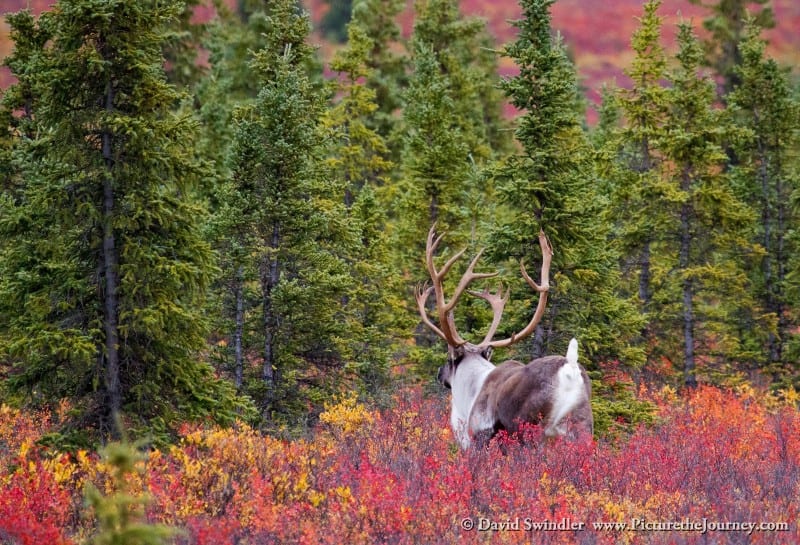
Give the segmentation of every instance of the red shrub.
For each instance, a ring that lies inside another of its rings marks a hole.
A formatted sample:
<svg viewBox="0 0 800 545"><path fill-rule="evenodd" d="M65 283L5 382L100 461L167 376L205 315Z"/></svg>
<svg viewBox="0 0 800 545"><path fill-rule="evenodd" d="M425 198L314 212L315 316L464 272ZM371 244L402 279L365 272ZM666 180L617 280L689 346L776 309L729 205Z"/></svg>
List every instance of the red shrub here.
<svg viewBox="0 0 800 545"><path fill-rule="evenodd" d="M0 481L0 542L23 545L39 545L44 544L65 545L73 543L63 535L67 527L71 503L70 493L57 484L51 473L42 467L38 460L27 462L23 461L24 465L11 474L6 481Z"/></svg>
<svg viewBox="0 0 800 545"><path fill-rule="evenodd" d="M681 398L672 394L651 396L659 408L657 423L612 440L545 438L540 427L527 425L515 436L500 435L486 449L461 452L448 429L447 401L423 396L416 390L401 392L393 409L377 414L356 405L352 399L332 410L311 440L283 441L261 435L246 426L219 430L186 425L181 443L164 452L151 452L140 487L154 499L147 509L149 520L174 525L184 531L175 541L181 545L229 544L448 543L597 543L604 544L795 543L800 541L798 496L800 492L800 415L794 407L779 408L776 399L751 393L740 395L705 386ZM72 510L81 500L80 483L87 478L103 482L99 459L84 454L40 463L36 449L22 448L17 456L5 455L0 466L0 539L16 544L70 543L65 536L86 537ZM780 527L747 529L742 523L786 523Z"/></svg>

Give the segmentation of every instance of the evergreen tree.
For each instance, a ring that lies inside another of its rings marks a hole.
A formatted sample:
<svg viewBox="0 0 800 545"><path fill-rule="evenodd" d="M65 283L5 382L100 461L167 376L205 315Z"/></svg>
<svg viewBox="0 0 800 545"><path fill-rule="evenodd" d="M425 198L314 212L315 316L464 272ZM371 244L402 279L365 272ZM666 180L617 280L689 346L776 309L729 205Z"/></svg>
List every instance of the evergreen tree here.
<svg viewBox="0 0 800 545"><path fill-rule="evenodd" d="M209 415L220 421L232 421L237 405L231 389L214 379L210 367L196 360L207 330L198 308L213 270L212 256L197 227L203 211L191 200L192 188L207 170L194 154L195 127L191 120L169 111L180 97L165 80L162 52L166 31L182 10L178 2L64 0L34 23L28 14L17 15L12 24L27 36L47 37L25 62L14 67L27 92L10 97L32 96L32 132L16 144L15 163L22 181L18 194L3 199L0 226L5 243L0 263L0 357L15 363L9 381L13 389L30 392L38 402L69 397L76 401L82 424L98 426L103 436L112 433L111 417L121 411L131 425L164 429L179 419Z"/></svg>
<svg viewBox="0 0 800 545"><path fill-rule="evenodd" d="M245 375L245 349L252 346L256 335L246 318L252 311L256 299L248 283L253 281L254 271L244 267L249 250L245 225L241 220L241 210L246 207L246 194L240 193L233 181L234 156L233 152L236 130L233 113L237 107L254 102L258 92L258 78L254 78L250 66L254 52L264 48L269 24L267 3L262 0L240 0L234 13L220 6L218 19L211 24L205 45L209 52L210 69L207 77L199 82L196 95L197 111L203 130L198 147L201 154L214 164L216 172L205 181L203 193L212 211L206 229L206 236L216 252L220 271L215 279L207 305L209 314L213 319L213 330L223 337L213 352L218 368L231 376L238 391L244 391Z"/></svg>
<svg viewBox="0 0 800 545"><path fill-rule="evenodd" d="M165 32L163 46L166 72L169 81L180 87L192 87L200 81L206 71L204 65L198 61L198 55L207 31L207 24L196 21L194 17L196 7L206 4L205 0L184 0L182 10L174 22Z"/></svg>
<svg viewBox="0 0 800 545"><path fill-rule="evenodd" d="M646 316L650 308L652 295L651 276L651 245L657 241L665 221L664 210L658 198L664 191L658 169L662 157L655 145L662 133L668 111L667 90L663 85L667 66L666 56L660 42L662 20L656 13L661 4L660 0L651 0L644 4L644 14L632 38L632 48L636 56L626 73L632 82L629 88L618 89L613 97L608 97L608 107L616 108L622 125L611 130L604 143L605 168L611 171L604 176L609 179L610 217L615 221L615 237L620 245L623 258L621 265L624 277L630 278L626 292L628 296L636 294L640 311ZM646 326L642 336L649 337L652 331Z"/></svg>
<svg viewBox="0 0 800 545"><path fill-rule="evenodd" d="M455 112L470 147L470 153L477 162L511 150L510 132L502 114L503 96L497 85L498 64L496 54L492 47L493 41L487 32L485 20L473 17L466 17L461 14L458 2L453 0L419 0L415 3L416 17L412 41L415 54L422 43L431 49L443 75L447 77L454 101Z"/></svg>
<svg viewBox="0 0 800 545"><path fill-rule="evenodd" d="M752 241L762 245L765 252L760 262L751 268L749 275L759 303L742 321L750 327L742 333L755 341L750 356L759 365L769 364L776 377L788 375L780 366L796 360L796 354L787 353L787 347L793 344L798 321L791 309L798 307L797 290L792 290L789 278L797 252L797 240L791 235L799 221L791 198L798 190L796 152L798 144L796 128L800 125L800 104L793 95L787 71L780 68L774 60L765 56L765 42L760 36L762 26L751 20L741 45L742 61L735 71L740 83L726 99L736 115L736 124L750 131L751 138L742 139L734 149L740 163L732 173L738 184L741 198L752 204L760 218ZM758 322L768 315L771 325L765 327Z"/></svg>
<svg viewBox="0 0 800 545"><path fill-rule="evenodd" d="M407 82L408 59L405 53L405 43L396 17L406 8L405 0L354 0L352 7L352 23L363 29L371 43L366 65L369 71L364 84L375 92L375 101L378 107L376 111L371 117L369 126L385 139L391 151L390 158L396 162L400 155L400 144L391 140L399 117L397 113L402 107L401 93Z"/></svg>
<svg viewBox="0 0 800 545"><path fill-rule="evenodd" d="M494 237L496 254L525 259L530 264L540 260L536 237L541 227L551 239L554 250L552 282L547 310L533 337L533 347L526 356L537 356L562 351L570 337L577 336L588 353L603 357L620 358L631 365L642 361L642 353L631 346L633 336L641 326L634 308L615 291L619 281L615 248L608 244L609 230L603 211L605 203L591 177L591 150L580 119L581 102L574 68L567 56L560 37L551 35L549 9L554 0L524 0L521 4L524 17L515 23L519 30L518 38L504 50L519 65L520 75L504 80L502 86L514 106L524 111L515 133L524 153L512 157L499 168L498 196L511 213L499 222ZM512 331L530 318L529 310L533 305L528 291L512 292L511 298L527 302L506 327Z"/></svg>
<svg viewBox="0 0 800 545"><path fill-rule="evenodd" d="M90 541L94 545L160 545L170 543L181 531L164 525L148 523L145 510L150 498L132 490L131 477L145 478L142 474L147 459L137 449L137 445L125 441L107 444L100 452L103 462L112 470L110 482L106 487L107 491L110 485L111 492L104 495L91 481L85 485L84 496L87 503L92 509L97 521L97 532Z"/></svg>
<svg viewBox="0 0 800 545"><path fill-rule="evenodd" d="M745 35L745 23L749 18L761 28L772 28L775 24L773 11L768 5L770 0L716 0L708 4L703 0L688 0L693 4L705 7L711 11L712 15L703 22L703 26L710 33L710 37L704 41L706 51L705 64L713 69L722 79L720 95L723 99L738 86L741 81L737 68L742 63L742 53L739 46ZM747 11L750 5L760 6L759 10L754 14Z"/></svg>
<svg viewBox="0 0 800 545"><path fill-rule="evenodd" d="M348 35L347 25L351 18L352 8L352 4L351 0L328 0L328 10L323 17L320 23L320 29L328 39L340 43L344 42Z"/></svg>
<svg viewBox="0 0 800 545"><path fill-rule="evenodd" d="M684 383L690 387L697 384L696 357L698 351L713 361L723 361L739 350L739 340L732 329L731 322L738 306L751 304L747 280L742 271L740 256L752 252L746 234L752 218L750 209L736 197L724 169L727 157L720 145L734 133L724 111L716 109L714 83L709 79L698 75L703 53L699 43L686 23L679 26L679 65L670 76L672 87L669 92L670 111L664 133L658 145L664 155L659 174L673 187L661 195L663 208L670 214L671 223L662 227L667 235L658 253L660 259L654 281L663 332L680 331L682 336Z"/></svg>
<svg viewBox="0 0 800 545"><path fill-rule="evenodd" d="M434 52L427 44L417 43L415 54L414 69L405 99L403 132L405 133L402 163L403 178L398 184L400 203L395 210L400 221L399 230L402 238L398 247L405 251L402 260L413 259L415 264L424 253L424 241L431 224L438 223L440 231L452 230L463 225L465 216L464 199L466 192L463 184L466 179L470 147L463 129L463 119L457 118L456 101L449 80L442 72Z"/></svg>
<svg viewBox="0 0 800 545"><path fill-rule="evenodd" d="M387 159L389 151L385 141L369 122L377 109L375 91L366 84L373 72L368 66L368 56L373 44L358 20L348 24L348 43L331 61L331 68L339 74L335 103L327 110L323 122L329 133L328 162L333 178L344 183L349 222L355 240L352 255L346 256L352 279L345 298L350 350L346 357L370 395L375 395L386 389L390 359L400 335L400 304L394 299L402 291L400 274L392 267L386 213L380 202L379 193L386 190L388 174L394 165Z"/></svg>
<svg viewBox="0 0 800 545"><path fill-rule="evenodd" d="M241 261L228 263L235 276L241 269L245 283L253 279L258 311L257 321L260 343L260 389L251 391L258 396L265 417L290 420L306 412L308 402L320 401L316 397L342 366L340 339L346 338L341 301L351 280L339 254L350 241L343 200L344 190L325 174L324 135L320 120L327 100L327 92L308 77L307 66L314 50L305 43L310 29L308 15L297 12L293 0L274 1L268 20L267 45L256 53L251 67L261 86L255 102L237 109L233 167L233 232L241 249Z"/></svg>
<svg viewBox="0 0 800 545"><path fill-rule="evenodd" d="M337 91L338 99L326 114L325 124L331 132L334 143L329 162L339 178L346 184L345 204L350 208L365 184L375 187L385 186L387 173L391 170L392 164L387 158L390 153L383 137L368 123L377 109L375 91L365 84L373 72L367 65L372 43L362 26L356 21L348 26L348 44L336 54L330 65L331 69L340 74Z"/></svg>
<svg viewBox="0 0 800 545"><path fill-rule="evenodd" d="M424 255L424 241L431 225L436 222L440 231L451 231L450 243L460 243L469 237L472 243L476 242L476 216L491 217L492 180L480 173L495 156L491 136L501 134L498 105L499 97L490 108L485 102L488 91L493 86L496 76L495 65L476 63L485 35L485 22L472 18L465 18L460 14L457 3L451 0L422 0L416 3L417 17L411 42L413 67L404 97L403 123L399 130L403 144L401 162L402 179L398 185L399 204L396 208L399 220L398 245L404 252L401 258L403 268L415 263L412 276L418 278L424 277L419 256ZM498 153L510 148L497 138ZM492 119L497 120L491 130Z"/></svg>

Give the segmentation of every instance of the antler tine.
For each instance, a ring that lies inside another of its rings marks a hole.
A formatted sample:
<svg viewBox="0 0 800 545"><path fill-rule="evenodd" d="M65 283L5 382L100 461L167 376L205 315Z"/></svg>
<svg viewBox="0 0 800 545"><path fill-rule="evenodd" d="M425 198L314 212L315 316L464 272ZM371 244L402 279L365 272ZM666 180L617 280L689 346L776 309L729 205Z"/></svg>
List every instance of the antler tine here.
<svg viewBox="0 0 800 545"><path fill-rule="evenodd" d="M457 333L451 311L457 296L450 303L446 303L442 281L446 274L458 258L463 254L466 249L459 252L448 260L439 272L437 271L434 261L434 253L446 233L435 237L435 223L429 231L426 242L426 265L433 284L424 291L424 299L421 290L417 299L419 310L424 323L447 342L452 347L460 346L466 343ZM430 320L425 309L425 302L431 290L435 293L435 305L439 320L440 327L435 326Z"/></svg>
<svg viewBox="0 0 800 545"><path fill-rule="evenodd" d="M426 264L429 272L432 278L438 275L433 259L433 256L439 244L443 238L445 233L443 233L434 239L435 235L435 229L436 225L434 224L429 231L426 242Z"/></svg>
<svg viewBox="0 0 800 545"><path fill-rule="evenodd" d="M453 265L465 252L467 248L464 248L458 252L449 259L447 261L439 272L438 275L442 278L448 273L450 269Z"/></svg>
<svg viewBox="0 0 800 545"><path fill-rule="evenodd" d="M469 294L486 300L491 306L493 314L493 319L488 331L484 338L478 346L481 347L488 346L499 325L505 305L509 298L510 290L506 290L505 295L503 293L503 288L501 284L498 289L497 293L492 293L485 289L481 292L468 291Z"/></svg>
<svg viewBox="0 0 800 545"><path fill-rule="evenodd" d="M452 311L456 303L464 291L472 281L482 279L489 278L497 276L498 272L488 273L475 273L474 268L482 254L484 250L482 248L472 260L460 281L449 303L446 304L444 308L447 312ZM464 253L463 251L456 255L459 256ZM449 261L446 267L451 264Z"/></svg>
<svg viewBox="0 0 800 545"><path fill-rule="evenodd" d="M487 345L495 348L509 346L530 335L542 319L546 305L549 291L549 271L553 254L552 248L543 230L540 230L539 237L539 242L542 253L541 284L537 284L528 274L522 262L520 264L522 276L531 287L540 294L536 309L533 316L527 326L517 333L506 339L488 342Z"/></svg>
<svg viewBox="0 0 800 545"><path fill-rule="evenodd" d="M433 286L428 286L426 282L425 284L416 287L415 292L415 296L420 314L423 322L437 334L441 338L447 342L450 342L442 330L431 321L425 308L425 304L434 288Z"/></svg>

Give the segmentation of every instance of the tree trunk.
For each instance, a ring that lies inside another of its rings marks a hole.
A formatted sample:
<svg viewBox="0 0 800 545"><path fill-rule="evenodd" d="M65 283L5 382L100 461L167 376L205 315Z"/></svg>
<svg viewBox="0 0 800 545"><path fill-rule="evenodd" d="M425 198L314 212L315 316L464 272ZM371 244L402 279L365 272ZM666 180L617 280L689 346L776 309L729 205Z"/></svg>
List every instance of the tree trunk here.
<svg viewBox="0 0 800 545"><path fill-rule="evenodd" d="M236 275L234 280L235 314L234 349L234 356L235 386L237 391L241 391L243 383L243 339L244 317L243 284L243 267L239 266L236 271Z"/></svg>
<svg viewBox="0 0 800 545"><path fill-rule="evenodd" d="M105 130L102 134L102 153L106 168L106 176L103 182L103 224L102 265L104 281L103 297L104 301L105 362L104 377L107 411L113 421L120 412L122 400L119 358L119 331L118 316L119 312L118 289L118 272L119 266L114 229L114 192L112 174L113 162L111 134ZM106 88L105 107L107 111L112 111L114 96L110 80ZM111 423L111 435L116 437L119 430Z"/></svg>
<svg viewBox="0 0 800 545"><path fill-rule="evenodd" d="M269 407L275 400L276 391L279 380L279 373L276 365L274 351L277 322L272 297L273 290L278 285L280 270L277 254L280 241L280 234L279 227L274 225L268 251L262 264L261 276L263 305L264 349L262 375L267 391L264 402L265 409Z"/></svg>
<svg viewBox="0 0 800 545"><path fill-rule="evenodd" d="M439 211L438 195L432 193L431 198L429 205L429 222L432 226L434 224L438 221Z"/></svg>
<svg viewBox="0 0 800 545"><path fill-rule="evenodd" d="M641 249L639 260L640 270L638 292L642 310L646 313L650 306L651 290L650 286L651 274L651 240L649 236L646 236ZM640 142L640 153L639 162L635 164L634 170L640 173L645 173L650 172L653 168L653 160L648 136L643 136ZM642 332L642 336L647 339L649 335L650 326L649 322L645 322ZM641 118L638 123L645 125L647 120ZM643 81L639 83L644 86L647 83Z"/></svg>
<svg viewBox="0 0 800 545"><path fill-rule="evenodd" d="M777 277L775 281L775 288L772 293L774 298L774 311L777 315L778 321L778 336L774 344L774 351L771 355L773 364L782 361L784 344L789 328L789 323L785 313L785 284L788 266L788 257L785 251L786 227L786 203L789 202L789 197L784 197L783 185L779 177L777 181L777 218L775 258L777 271Z"/></svg>
<svg viewBox="0 0 800 545"><path fill-rule="evenodd" d="M764 307L766 311L777 315L776 302L776 286L773 277L773 232L772 199L770 194L768 157L762 140L758 139L757 143L759 164L757 174L761 184L761 224L763 228L763 235L762 244L766 253L762 262L762 270L765 294ZM769 331L767 341L770 364L774 363L779 356L779 344L778 335ZM755 120L758 121L758 115Z"/></svg>
<svg viewBox="0 0 800 545"><path fill-rule="evenodd" d="M645 310L649 307L650 299L650 285L651 247L651 243L649 239L644 242L641 252L640 257L639 294L639 296L642 306Z"/></svg>
<svg viewBox="0 0 800 545"><path fill-rule="evenodd" d="M547 354L550 343L554 335L554 324L556 319L559 300L555 297L551 297L549 306L542 321L538 324L534 330L532 345L532 359L543 357Z"/></svg>
<svg viewBox="0 0 800 545"><path fill-rule="evenodd" d="M532 359L539 358L544 356L545 334L545 329L541 322L535 327L532 343Z"/></svg>
<svg viewBox="0 0 800 545"><path fill-rule="evenodd" d="M693 388L697 386L695 373L694 338L693 332L694 326L693 301L693 283L690 277L686 276L683 281L682 291L683 299L684 357L684 381L686 387ZM679 261L679 270L682 274L686 274L690 261L690 247L691 239L690 220L691 204L687 202L682 205L680 217L681 229L681 239ZM688 174L684 174L684 190L688 191L689 180Z"/></svg>

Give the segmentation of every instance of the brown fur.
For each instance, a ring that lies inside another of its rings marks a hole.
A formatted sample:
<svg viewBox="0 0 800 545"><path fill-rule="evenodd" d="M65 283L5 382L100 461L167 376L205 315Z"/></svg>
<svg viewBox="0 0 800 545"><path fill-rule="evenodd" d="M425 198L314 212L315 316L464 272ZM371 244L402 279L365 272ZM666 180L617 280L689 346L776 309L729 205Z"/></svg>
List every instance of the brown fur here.
<svg viewBox="0 0 800 545"><path fill-rule="evenodd" d="M519 422L527 422L538 424L551 414L554 386L553 381L557 375L559 368L568 361L564 356L554 355L536 359L525 365L517 361L509 360L500 364L489 374L473 406L472 415L481 414L495 414L491 435L502 429L512 433L518 430ZM586 397L571 413L569 417L579 430L593 433L593 418L590 405L591 393L591 382L584 368L580 366Z"/></svg>

